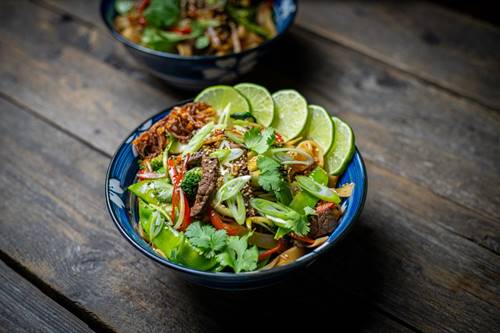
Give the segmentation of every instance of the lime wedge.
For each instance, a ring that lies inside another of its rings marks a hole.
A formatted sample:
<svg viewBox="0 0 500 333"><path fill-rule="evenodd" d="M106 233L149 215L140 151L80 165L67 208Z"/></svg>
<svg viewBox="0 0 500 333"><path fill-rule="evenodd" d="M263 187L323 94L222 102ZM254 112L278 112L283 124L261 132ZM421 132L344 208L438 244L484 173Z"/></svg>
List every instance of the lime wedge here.
<svg viewBox="0 0 500 333"><path fill-rule="evenodd" d="M219 85L206 88L195 98L195 102L201 101L205 102L210 105L216 110L219 115L224 112L229 112L229 114L239 112L243 113L250 112L250 107L246 99L235 89L229 86Z"/></svg>
<svg viewBox="0 0 500 333"><path fill-rule="evenodd" d="M305 137L316 142L321 148L323 155L327 153L331 148L333 144L334 139L335 129L334 124L331 117L325 109L320 106L315 105L311 105L307 108L309 108L310 117L308 126L305 130L306 132Z"/></svg>
<svg viewBox="0 0 500 333"><path fill-rule="evenodd" d="M275 106L275 116L272 125L285 140L290 140L300 135L307 123L308 117L308 112L307 103L304 97L294 90L282 90L273 94L272 96Z"/></svg>
<svg viewBox="0 0 500 333"><path fill-rule="evenodd" d="M258 123L265 127L270 126L273 120L274 116L274 103L271 95L266 88L255 84L249 83L242 83L233 87L237 90L247 99L250 105L251 109L251 114L254 116Z"/></svg>
<svg viewBox="0 0 500 333"><path fill-rule="evenodd" d="M335 131L333 146L327 154L325 158L325 166L330 175L340 175L343 173L351 159L355 151L355 138L352 129L345 123L336 117L332 117L334 123Z"/></svg>

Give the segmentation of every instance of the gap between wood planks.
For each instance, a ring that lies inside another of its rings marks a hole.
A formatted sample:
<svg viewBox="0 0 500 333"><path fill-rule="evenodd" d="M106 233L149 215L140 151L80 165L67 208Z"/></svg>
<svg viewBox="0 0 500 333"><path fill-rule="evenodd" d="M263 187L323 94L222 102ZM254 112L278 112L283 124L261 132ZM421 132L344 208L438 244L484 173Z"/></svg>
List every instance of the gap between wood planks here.
<svg viewBox="0 0 500 333"><path fill-rule="evenodd" d="M112 333L117 332L110 328L107 324L101 321L98 316L88 311L77 303L74 302L70 299L55 290L49 285L47 284L34 273L30 271L19 262L12 258L0 249L0 260L6 264L10 268L33 285L45 295L74 315L83 322L91 329L97 332Z"/></svg>
<svg viewBox="0 0 500 333"><path fill-rule="evenodd" d="M108 157L111 156L105 152L94 145L88 142L83 139L78 138L77 136L61 127L50 120L40 115L34 110L29 110L39 118L49 122L72 137L77 138L81 142L90 147L104 154ZM472 210L470 207L464 207L461 203L439 194L430 190L433 193L440 197L448 201L456 204L467 209ZM472 240L473 244L474 243L496 254L499 253L483 245L482 244ZM11 101L15 102L17 105L21 105L25 109L30 109L25 105L20 102L18 102L9 97L4 95L7 98ZM474 211L479 215L491 221L492 221L491 217L483 214L485 213ZM380 165L377 161L369 160L373 163L382 169L387 170L384 166ZM85 24L95 28L95 24L85 22ZM446 226L440 225L444 230L451 231ZM388 171L396 177L402 177L400 176ZM464 236L460 236L470 241L471 239ZM63 11L58 9L54 9L59 13ZM414 181L412 181L413 184L418 184ZM50 4L49 6L51 9L52 7ZM70 14L64 14L67 15L72 15ZM77 16L78 20L80 20Z"/></svg>
<svg viewBox="0 0 500 333"><path fill-rule="evenodd" d="M0 249L0 259L4 262L12 269L35 286L47 296L62 306L81 320L94 330L100 332L116 332L95 314L89 311L60 292L56 290L32 272L21 263ZM109 159L109 154L97 150L78 137L72 135L49 120L36 114L33 110L28 109L16 102L10 99L6 99L0 93L0 98L18 107L23 112L54 128L56 131L60 131L69 136L79 144L82 144L91 150L96 151L104 157ZM421 331L405 321L399 318L377 305L365 300L369 304L371 308L382 316L414 332L421 332ZM346 293L352 298L356 298L362 301L364 300L357 295L352 293ZM154 278L160 283L168 287L162 279Z"/></svg>

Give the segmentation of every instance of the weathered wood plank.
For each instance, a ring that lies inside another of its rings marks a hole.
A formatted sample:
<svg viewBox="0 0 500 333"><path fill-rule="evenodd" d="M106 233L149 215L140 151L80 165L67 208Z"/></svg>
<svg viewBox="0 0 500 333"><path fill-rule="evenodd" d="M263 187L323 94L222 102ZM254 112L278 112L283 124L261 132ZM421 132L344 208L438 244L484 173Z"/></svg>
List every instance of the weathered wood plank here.
<svg viewBox="0 0 500 333"><path fill-rule="evenodd" d="M478 101L495 109L500 109L500 95L497 88L500 84L500 30L496 27L464 16L428 2L360 1L341 1L313 0L301 2L297 24L309 30L392 65L426 80Z"/></svg>
<svg viewBox="0 0 500 333"><path fill-rule="evenodd" d="M341 44L357 50L432 83L473 99L496 109L500 109L500 97L496 88L500 83L500 66L497 59L500 58L500 29L450 11L428 2L396 3L389 1L380 1L369 3L362 1L344 1L310 0L301 2L296 24L300 26ZM97 0L84 3L80 1L43 0L42 2L76 15L103 28L98 9L99 5Z"/></svg>
<svg viewBox="0 0 500 333"><path fill-rule="evenodd" d="M224 318L239 318L240 313L252 313L275 293L271 289L239 295L213 292L185 285L173 277L171 272L142 257L123 240L110 221L106 213L102 196L102 180L108 159L11 105L1 102L0 137L2 169L0 185L12 191L0 193L0 208L4 215L4 221L0 226L0 243L3 251L13 257L59 292L83 306L113 328L121 331L152 330L162 327L174 331L195 331L225 326ZM349 314L361 303L373 304L419 330L439 329L444 332L461 331L486 331L498 326L500 301L498 286L500 264L496 255L458 236L445 232L419 214L422 203L410 209L399 201L408 191L406 184L369 162L368 167L372 183L385 185L370 192L360 227L350 238L321 261L313 270L279 287L281 302L305 310L307 319L318 315L310 304L318 304L324 299L336 299L332 307L339 313L342 325L352 325ZM384 324L369 307L362 307L362 316L368 322L355 323L363 328ZM291 310L287 307L267 313L268 319L288 317ZM19 201L32 203L26 206L19 205ZM17 223L22 215L23 223Z"/></svg>
<svg viewBox="0 0 500 333"><path fill-rule="evenodd" d="M241 326L241 314L255 315L256 311L277 298L285 304L296 304L306 318L312 318L320 312L325 319L332 310L339 314L338 325L345 328L353 327L362 331L404 331L405 327L379 313L367 301L363 304L345 289L327 286L321 287L314 283L314 276L302 276L278 288L278 295L271 289L240 294L216 292L188 285L175 278L172 272L143 257L122 238L107 215L102 192L102 182L109 159L15 106L0 99L0 145L5 148L0 151L1 170L0 185L11 190L0 194L0 207L3 217L0 227L0 248L52 287L57 292L70 299L113 329L122 332L151 331L188 332L230 330ZM262 315L283 328L294 323L281 320L290 316L289 309L274 306L272 311L262 311ZM332 298L331 307L320 310L310 306L310 298ZM245 328L262 327L264 321L246 321ZM359 318L355 323L349 319L354 311ZM308 288L296 288L304 283ZM20 202L31 203L24 206Z"/></svg>
<svg viewBox="0 0 500 333"><path fill-rule="evenodd" d="M500 186L490 186L499 182L498 177L500 149L498 131L500 121L496 115L468 102L456 100L447 94L424 86L407 76L342 48L325 45L318 38L295 30L293 35L281 48L292 56L286 61L271 59L274 71L281 74L270 77L258 72L251 78L277 89L289 86L300 88L313 101L346 118L355 130L360 148L366 157L398 174L412 179L442 196L450 198L466 206L485 211L496 219L500 214L496 208L500 198ZM25 46L3 47L1 74L8 79L0 83L0 89L100 149L112 153L120 140L142 119L153 112L153 104L163 108L165 98L154 90L127 80L124 76L93 58L105 59L107 51L111 53L109 39L92 29L69 22L59 26L62 17L32 5L31 10L19 10L36 18L29 21L37 32L31 33L28 24L5 18L5 27L20 40L26 40ZM498 249L498 237L494 237L497 224L493 218L482 217L484 228L477 228L460 220L445 219L448 228L493 250ZM30 53L37 50L41 61L33 60ZM81 36L73 39L59 37L67 34ZM2 40L7 43L12 37L6 35ZM75 109L76 117L66 109ZM296 69L299 62L305 71ZM57 54L57 60L53 60L52 54ZM102 101L111 98L111 104ZM13 12L15 8L3 12ZM482 173L477 172L479 165Z"/></svg>
<svg viewBox="0 0 500 333"><path fill-rule="evenodd" d="M6 332L71 332L93 332L87 325L61 306L52 300L26 280L7 266L4 262L0 261L0 330Z"/></svg>

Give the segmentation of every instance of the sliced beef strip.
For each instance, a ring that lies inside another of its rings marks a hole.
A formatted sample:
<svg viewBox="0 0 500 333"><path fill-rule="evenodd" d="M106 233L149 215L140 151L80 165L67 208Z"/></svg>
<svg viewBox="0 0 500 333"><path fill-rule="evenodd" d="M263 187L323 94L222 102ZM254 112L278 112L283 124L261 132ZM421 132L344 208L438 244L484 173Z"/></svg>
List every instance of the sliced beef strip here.
<svg viewBox="0 0 500 333"><path fill-rule="evenodd" d="M218 162L217 158L211 158L204 154L201 161L202 174L202 178L199 184L194 205L191 209L190 217L195 217L199 215L204 211L209 203L211 195L212 195L216 188L217 180L219 175L218 168Z"/></svg>
<svg viewBox="0 0 500 333"><path fill-rule="evenodd" d="M202 151L198 151L191 155L190 156L188 163L188 167L191 168L195 166L199 166L205 153Z"/></svg>
<svg viewBox="0 0 500 333"><path fill-rule="evenodd" d="M316 209L317 215L313 217L310 223L310 231L308 237L313 239L330 234L338 225L338 221L341 215L340 210L338 206L332 203L324 203L319 205Z"/></svg>

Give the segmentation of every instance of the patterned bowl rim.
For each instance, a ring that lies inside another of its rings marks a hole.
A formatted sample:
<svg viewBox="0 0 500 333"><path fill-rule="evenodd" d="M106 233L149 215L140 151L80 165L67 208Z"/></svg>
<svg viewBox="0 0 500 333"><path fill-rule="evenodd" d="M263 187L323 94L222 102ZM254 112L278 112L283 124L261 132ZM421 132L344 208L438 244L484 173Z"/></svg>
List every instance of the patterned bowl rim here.
<svg viewBox="0 0 500 333"><path fill-rule="evenodd" d="M154 50L135 43L127 39L117 32L111 23L107 19L106 4L110 1L116 1L114 0L101 0L100 11L102 20L112 35L115 39L129 47L148 54L170 59L190 61L209 60L220 60L235 57L242 57L248 54L263 48L280 39L292 25L296 16L298 8L298 0L290 0L293 5L291 12L290 11L291 16L283 30L274 37L253 48L245 50L239 53L235 53L219 56L210 55L208 56L199 55L193 56L182 56L177 54Z"/></svg>
<svg viewBox="0 0 500 333"><path fill-rule="evenodd" d="M107 209L115 225L125 239L144 255L165 266L187 274L204 277L212 279L227 280L250 279L254 278L259 279L274 275L280 275L282 272L291 271L314 261L321 254L325 253L347 235L363 210L367 191L367 177L365 165L361 155L357 148L352 160L344 173L340 178L341 179L349 175L349 179L358 178L353 194L351 197L344 201L344 204L348 203L344 213L341 218L338 226L329 236L328 240L322 245L290 264L263 271L242 272L238 273L201 271L177 264L157 255L152 253L135 241L124 228L120 222L120 218L114 213L110 196L110 186L111 174L115 167L117 162L117 158L130 142L130 138L142 129L146 131L145 127L148 122L153 125L153 119L163 117L170 113L171 109L176 106L182 105L193 100L190 99L180 102L165 109L148 118L132 131L121 143L111 159L107 169L105 181L105 196ZM133 224L131 215L126 206L122 208L126 211L127 220L126 223Z"/></svg>

